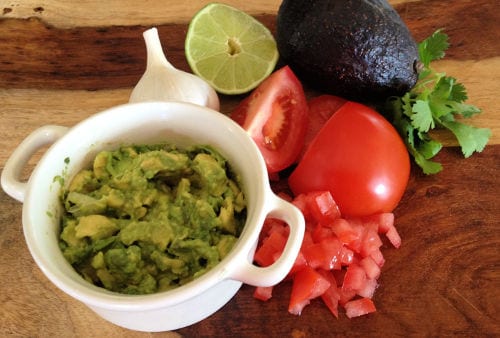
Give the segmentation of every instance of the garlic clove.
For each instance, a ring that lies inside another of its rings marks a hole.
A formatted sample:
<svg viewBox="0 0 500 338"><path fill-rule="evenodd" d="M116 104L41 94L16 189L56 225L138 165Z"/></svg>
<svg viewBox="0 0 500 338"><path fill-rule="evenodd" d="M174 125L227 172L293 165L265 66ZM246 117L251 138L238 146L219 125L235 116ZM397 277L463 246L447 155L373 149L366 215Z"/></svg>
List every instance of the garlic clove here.
<svg viewBox="0 0 500 338"><path fill-rule="evenodd" d="M153 28L146 30L143 34L145 40L147 53L147 63L145 72L132 91L128 102L161 101L173 101L188 102L208 107L218 111L220 108L220 104L218 96L214 89L205 81L196 75L177 69L167 60L162 48L157 29Z"/></svg>

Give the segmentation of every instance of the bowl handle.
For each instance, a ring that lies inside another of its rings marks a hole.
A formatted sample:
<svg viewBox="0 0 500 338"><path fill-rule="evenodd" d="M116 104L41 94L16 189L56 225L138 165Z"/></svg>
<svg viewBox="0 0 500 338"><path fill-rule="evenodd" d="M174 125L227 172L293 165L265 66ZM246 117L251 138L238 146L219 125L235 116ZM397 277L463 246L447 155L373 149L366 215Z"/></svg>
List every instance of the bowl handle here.
<svg viewBox="0 0 500 338"><path fill-rule="evenodd" d="M238 280L249 285L265 287L275 285L284 279L291 269L299 252L304 235L305 227L305 223L303 215L299 209L292 204L284 200L273 194L269 194L272 196L271 201L267 205L271 207L267 216L280 219L289 225L290 230L287 242L281 256L272 265L265 267L259 267L252 264L253 254L249 256L250 261L246 260L242 260L241 268L230 278Z"/></svg>
<svg viewBox="0 0 500 338"><path fill-rule="evenodd" d="M24 139L18 147L14 151L7 161L1 176L1 185L4 191L10 196L18 201L23 202L28 184L20 180L20 177L24 168L27 164L30 158L41 148L46 145L51 144L63 136L67 132L69 128L60 126L48 125L39 128L34 131Z"/></svg>

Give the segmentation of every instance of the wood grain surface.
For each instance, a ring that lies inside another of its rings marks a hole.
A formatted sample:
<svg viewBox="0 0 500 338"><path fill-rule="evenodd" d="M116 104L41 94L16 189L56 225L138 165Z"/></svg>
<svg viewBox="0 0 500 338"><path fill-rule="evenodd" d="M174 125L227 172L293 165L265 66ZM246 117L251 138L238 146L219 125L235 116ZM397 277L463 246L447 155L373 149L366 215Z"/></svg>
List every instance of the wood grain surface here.
<svg viewBox="0 0 500 338"><path fill-rule="evenodd" d="M253 287L246 286L220 311L200 323L177 331L151 334L126 330L108 323L51 284L33 261L24 242L21 219L22 205L0 190L0 337L233 337L315 337L324 336L373 337L378 336L489 337L500 336L500 263L500 192L500 115L497 97L500 92L500 13L497 0L399 0L391 1L418 42L440 27L450 36L451 46L444 61L436 63L438 69L459 79L468 88L469 102L483 108L483 113L470 121L475 125L492 128L491 142L482 153L463 160L454 140L439 134L448 146L438 157L446 169L436 176L424 176L414 166L408 187L402 201L396 210L396 224L403 239L403 246L397 250L386 246L383 250L386 260L374 299L378 312L349 321L343 314L336 320L320 301L313 301L298 318L287 313L287 305L290 286L286 283L277 287L273 298L265 304L252 298ZM146 54L141 32L152 26L157 26L167 56L174 66L189 71L183 49L188 22L194 13L208 2L200 0L178 2L173 0L139 1L134 0L112 1L14 1L0 0L0 170L17 145L32 131L45 124L70 126L103 109L127 102L131 90L144 71ZM225 1L253 15L274 31L279 0ZM222 112L228 113L242 97L221 96ZM26 179L42 154L43 149L32 158L23 175Z"/></svg>

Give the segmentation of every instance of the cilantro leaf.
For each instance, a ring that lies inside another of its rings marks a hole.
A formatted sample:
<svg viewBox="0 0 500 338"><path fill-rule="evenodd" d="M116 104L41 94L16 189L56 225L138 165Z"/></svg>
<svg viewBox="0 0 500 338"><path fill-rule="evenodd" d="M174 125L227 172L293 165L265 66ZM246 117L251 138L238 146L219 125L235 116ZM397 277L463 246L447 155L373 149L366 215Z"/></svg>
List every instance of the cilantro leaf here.
<svg viewBox="0 0 500 338"><path fill-rule="evenodd" d="M443 145L439 142L430 138L425 138L425 140L419 144L418 149L417 151L422 155L424 159L428 160L434 157L441 150L442 146Z"/></svg>
<svg viewBox="0 0 500 338"><path fill-rule="evenodd" d="M478 128L460 123L456 121L450 121L442 121L441 123L455 135L461 147L462 152L465 158L469 157L475 152L481 152L486 145L491 135L491 130L486 128Z"/></svg>
<svg viewBox="0 0 500 338"><path fill-rule="evenodd" d="M445 55L445 50L447 50L449 46L448 40L448 36L440 31L442 30L437 30L429 37L421 42L418 46L420 60L425 67L429 67L431 61L437 60L443 58Z"/></svg>
<svg viewBox="0 0 500 338"><path fill-rule="evenodd" d="M469 117L482 111L474 106L463 103L467 98L467 95L464 86L457 82L455 78L443 76L436 83L433 91L429 95L429 104L432 110L434 118L439 118L451 114L461 115L465 117Z"/></svg>
<svg viewBox="0 0 500 338"><path fill-rule="evenodd" d="M402 114L403 114L408 117L411 117L413 112L412 109L412 100L409 92L408 91L401 99L401 104Z"/></svg>
<svg viewBox="0 0 500 338"><path fill-rule="evenodd" d="M487 144L492 132L486 128L477 128L463 123L464 119L480 113L480 109L464 102L468 99L465 87L454 78L443 73L435 72L430 66L431 62L444 57L445 51L449 46L447 35L438 30L418 45L420 60L422 64L417 83L411 90L400 97L392 97L387 100L384 110L403 139L409 152L416 162L422 169L425 174L434 174L442 171L442 165L432 159L442 148L442 144L430 137L429 130L436 128L444 128L450 131L456 138L461 148L463 155L467 158L475 152L481 152ZM456 120L457 115L463 118L460 120Z"/></svg>
<svg viewBox="0 0 500 338"><path fill-rule="evenodd" d="M422 142L422 137L412 125L409 119L404 117L405 116L401 113L405 105L404 100L393 100L388 101L394 111L398 112L394 119L393 123L401 135L410 154L414 157L415 161L423 170L424 174L434 174L442 170L442 164L429 160L438 153L442 146L440 143L427 137L426 142ZM409 95L405 95L408 104L406 104L411 110L411 104L409 104Z"/></svg>
<svg viewBox="0 0 500 338"><path fill-rule="evenodd" d="M442 167L441 163L433 161L426 159L419 153L418 153L414 155L415 162L421 167L424 173L428 175L431 174L435 174L441 171Z"/></svg>
<svg viewBox="0 0 500 338"><path fill-rule="evenodd" d="M460 103L465 102L468 98L465 87L461 84L456 81L457 80L451 77L447 77L451 80L448 81L453 81L454 85L452 87L450 91L450 99Z"/></svg>
<svg viewBox="0 0 500 338"><path fill-rule="evenodd" d="M420 100L416 100L412 107L413 114L410 118L412 122L412 124L417 130L422 132L426 132L430 129L435 127L432 111L428 101Z"/></svg>

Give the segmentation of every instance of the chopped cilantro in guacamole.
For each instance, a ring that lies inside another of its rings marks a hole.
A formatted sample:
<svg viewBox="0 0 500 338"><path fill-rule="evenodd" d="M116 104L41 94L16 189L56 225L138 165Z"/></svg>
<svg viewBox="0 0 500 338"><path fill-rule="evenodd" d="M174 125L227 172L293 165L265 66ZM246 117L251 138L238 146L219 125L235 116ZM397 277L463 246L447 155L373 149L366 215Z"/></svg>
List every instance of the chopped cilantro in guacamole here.
<svg viewBox="0 0 500 338"><path fill-rule="evenodd" d="M63 195L64 213L61 223L60 246L64 256L85 279L94 284L116 292L131 294L147 294L170 289L187 283L210 269L228 254L239 236L246 219L246 204L238 177L231 171L227 162L217 151L208 146L197 146L183 150L167 145L127 146L114 151L102 151L95 157L92 168L82 170L74 177Z"/></svg>

